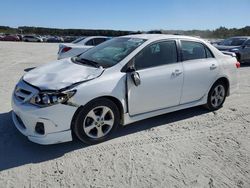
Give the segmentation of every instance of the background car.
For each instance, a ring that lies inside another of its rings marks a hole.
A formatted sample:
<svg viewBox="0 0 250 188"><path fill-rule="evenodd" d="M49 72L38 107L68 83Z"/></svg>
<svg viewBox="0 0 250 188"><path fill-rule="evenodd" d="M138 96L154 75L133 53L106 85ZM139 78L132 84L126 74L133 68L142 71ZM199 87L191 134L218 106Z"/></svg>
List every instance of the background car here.
<svg viewBox="0 0 250 188"><path fill-rule="evenodd" d="M78 55L93 47L98 45L110 39L110 37L100 36L94 36L90 37L81 37L77 39L71 43L67 44L60 44L59 46L58 55L58 59L66 58L69 57L73 57Z"/></svg>
<svg viewBox="0 0 250 188"><path fill-rule="evenodd" d="M26 35L24 36L23 36L22 40L26 42L43 42L42 38L38 37L40 36L30 35Z"/></svg>
<svg viewBox="0 0 250 188"><path fill-rule="evenodd" d="M213 45L221 51L226 51L233 52L236 54L237 58L240 63L250 62L250 36L241 36L237 37L232 37L224 40L220 42L216 45Z"/></svg>
<svg viewBox="0 0 250 188"><path fill-rule="evenodd" d="M20 41L20 38L16 35L5 35L1 37L0 40L5 41Z"/></svg>
<svg viewBox="0 0 250 188"><path fill-rule="evenodd" d="M221 43L223 40L224 39L207 39L209 43L213 45L217 45Z"/></svg>
<svg viewBox="0 0 250 188"><path fill-rule="evenodd" d="M56 36L51 36L47 38L46 42L55 43L65 42L64 41L64 39L62 37Z"/></svg>

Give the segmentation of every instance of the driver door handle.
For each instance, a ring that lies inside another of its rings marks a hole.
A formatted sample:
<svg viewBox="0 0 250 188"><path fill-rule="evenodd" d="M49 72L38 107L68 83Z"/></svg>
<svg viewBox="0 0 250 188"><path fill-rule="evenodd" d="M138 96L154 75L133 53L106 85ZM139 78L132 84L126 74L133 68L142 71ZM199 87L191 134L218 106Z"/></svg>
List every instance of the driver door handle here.
<svg viewBox="0 0 250 188"><path fill-rule="evenodd" d="M172 75L177 76L181 74L183 74L181 73L183 72L178 69L176 69L173 73L172 71Z"/></svg>

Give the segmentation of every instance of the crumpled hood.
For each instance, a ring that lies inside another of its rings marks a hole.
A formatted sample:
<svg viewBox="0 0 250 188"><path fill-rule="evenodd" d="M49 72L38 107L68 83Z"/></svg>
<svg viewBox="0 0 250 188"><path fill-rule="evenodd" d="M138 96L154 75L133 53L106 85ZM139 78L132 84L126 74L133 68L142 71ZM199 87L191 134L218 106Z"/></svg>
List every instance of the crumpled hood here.
<svg viewBox="0 0 250 188"><path fill-rule="evenodd" d="M80 65L72 62L70 58L66 59L65 59L49 63L45 65L36 68L27 73L23 76L23 80L30 84L39 88L42 90L59 90L69 86L76 83L90 80L95 78L101 75L104 70L103 68L98 68L92 67L85 65Z"/></svg>
<svg viewBox="0 0 250 188"><path fill-rule="evenodd" d="M221 51L227 51L235 48L239 48L241 46L227 46L219 45L215 45L215 47Z"/></svg>

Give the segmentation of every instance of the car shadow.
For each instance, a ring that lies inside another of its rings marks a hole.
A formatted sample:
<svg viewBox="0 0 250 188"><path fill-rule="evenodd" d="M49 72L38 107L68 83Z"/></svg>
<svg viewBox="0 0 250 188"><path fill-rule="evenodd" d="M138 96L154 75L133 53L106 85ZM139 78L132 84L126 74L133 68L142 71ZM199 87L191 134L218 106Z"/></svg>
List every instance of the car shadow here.
<svg viewBox="0 0 250 188"><path fill-rule="evenodd" d="M75 138L74 141L66 143L51 145L47 145L45 146L36 144L29 141L25 136L21 135L15 127L12 121L11 116L11 112L0 114L0 171L32 163L38 163L61 157L62 156L67 153L73 151L86 148L88 145L82 143ZM152 118L144 120L131 124L124 127L120 127L111 139L113 139L138 132L143 131L155 127L160 126L179 121L210 112L200 107L192 108L170 113ZM97 145L92 147L99 146Z"/></svg>

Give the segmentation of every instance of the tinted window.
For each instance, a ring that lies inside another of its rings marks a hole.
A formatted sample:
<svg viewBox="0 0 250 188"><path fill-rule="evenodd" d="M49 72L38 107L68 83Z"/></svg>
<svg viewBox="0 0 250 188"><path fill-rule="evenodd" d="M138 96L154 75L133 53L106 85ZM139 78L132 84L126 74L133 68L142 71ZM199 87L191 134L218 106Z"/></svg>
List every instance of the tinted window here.
<svg viewBox="0 0 250 188"><path fill-rule="evenodd" d="M88 46L94 46L94 39L92 39L90 40L85 44Z"/></svg>
<svg viewBox="0 0 250 188"><path fill-rule="evenodd" d="M182 57L183 61L197 59L201 59L206 58L206 52L204 46L200 43L188 41L182 41L181 43L182 53Z"/></svg>
<svg viewBox="0 0 250 188"><path fill-rule="evenodd" d="M97 38L95 39L94 40L94 44L95 46L100 44L104 42L105 40L106 42L106 38Z"/></svg>
<svg viewBox="0 0 250 188"><path fill-rule="evenodd" d="M177 51L175 41L165 41L167 42L162 42L151 45L144 48L135 58L135 68L138 70L146 68L153 67L166 64L177 62Z"/></svg>
<svg viewBox="0 0 250 188"><path fill-rule="evenodd" d="M245 44L245 45L250 46L250 38Z"/></svg>

